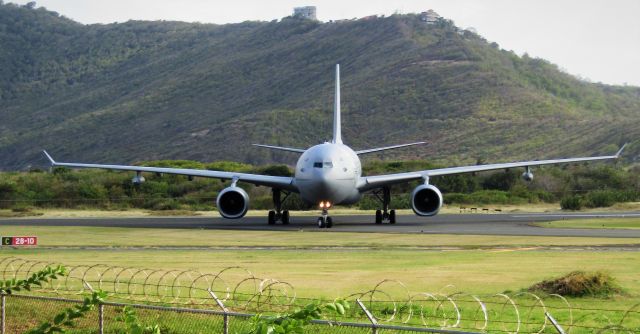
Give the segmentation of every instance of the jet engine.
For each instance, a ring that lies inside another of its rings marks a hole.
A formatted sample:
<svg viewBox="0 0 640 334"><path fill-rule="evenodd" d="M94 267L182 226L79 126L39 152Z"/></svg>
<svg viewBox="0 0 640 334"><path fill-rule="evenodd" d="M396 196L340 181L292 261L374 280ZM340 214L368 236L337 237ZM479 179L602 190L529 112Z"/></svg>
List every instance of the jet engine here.
<svg viewBox="0 0 640 334"><path fill-rule="evenodd" d="M131 179L132 184L137 186L145 182L147 180L142 176L143 175L137 174Z"/></svg>
<svg viewBox="0 0 640 334"><path fill-rule="evenodd" d="M432 185L426 184L417 187L412 191L411 200L412 208L415 213L420 216L433 216L437 214L443 203L443 198L439 189Z"/></svg>
<svg viewBox="0 0 640 334"><path fill-rule="evenodd" d="M236 186L232 186L224 189L218 194L216 202L218 210L224 218L235 219L242 218L248 210L249 206L249 195L241 188Z"/></svg>
<svg viewBox="0 0 640 334"><path fill-rule="evenodd" d="M525 171L522 175L522 179L528 182L532 181L534 177L533 173L529 171Z"/></svg>

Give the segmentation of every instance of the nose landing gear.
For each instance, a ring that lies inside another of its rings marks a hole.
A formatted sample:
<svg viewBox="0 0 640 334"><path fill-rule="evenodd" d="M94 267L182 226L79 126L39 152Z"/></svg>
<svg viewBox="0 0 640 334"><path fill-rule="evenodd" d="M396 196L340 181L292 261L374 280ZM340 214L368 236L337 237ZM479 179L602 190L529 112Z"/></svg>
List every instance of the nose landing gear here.
<svg viewBox="0 0 640 334"><path fill-rule="evenodd" d="M382 198L379 191L374 192L374 195L382 202L383 210L376 210L375 220L375 224L381 224L385 221L388 221L389 224L396 224L396 214L395 210L389 210L389 206L391 198L390 197L390 188L384 187L382 190Z"/></svg>
<svg viewBox="0 0 640 334"><path fill-rule="evenodd" d="M320 202L320 208L322 209L322 213L320 217L318 218L317 223L319 228L330 228L334 225L333 224L332 218L328 216L328 210L331 206L331 202Z"/></svg>

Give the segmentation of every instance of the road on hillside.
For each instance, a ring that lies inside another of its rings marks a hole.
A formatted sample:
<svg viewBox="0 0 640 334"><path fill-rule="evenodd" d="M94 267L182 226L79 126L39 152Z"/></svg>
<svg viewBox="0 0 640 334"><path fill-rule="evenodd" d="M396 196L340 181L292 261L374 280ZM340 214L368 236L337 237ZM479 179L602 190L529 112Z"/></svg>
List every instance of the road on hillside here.
<svg viewBox="0 0 640 334"><path fill-rule="evenodd" d="M357 215L333 216L334 226L330 229L319 229L316 225L316 217L311 216L297 217L293 214L289 225L268 225L266 217L247 217L236 220L206 217L155 217L133 218L61 218L57 219L37 218L22 218L0 219L0 225L43 226L87 226L110 227L211 229L236 230L279 230L294 231L298 230L313 231L342 232L412 233L439 234L485 235L542 236L587 237L640 238L640 229L582 229L544 228L535 226L531 223L568 219L581 219L623 217L640 217L640 213L629 212L625 213L565 214L443 214L433 217L420 217L413 215L399 215L397 225L385 224L379 225L373 224L373 216Z"/></svg>

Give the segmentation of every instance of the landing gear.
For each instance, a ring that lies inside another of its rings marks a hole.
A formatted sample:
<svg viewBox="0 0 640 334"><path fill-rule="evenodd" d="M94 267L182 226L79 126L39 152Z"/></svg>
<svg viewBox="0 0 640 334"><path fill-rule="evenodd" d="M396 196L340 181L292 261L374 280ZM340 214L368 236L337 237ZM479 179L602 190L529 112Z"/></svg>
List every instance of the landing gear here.
<svg viewBox="0 0 640 334"><path fill-rule="evenodd" d="M318 227L321 228L325 228L326 226L326 221L324 217L319 217L317 221Z"/></svg>
<svg viewBox="0 0 640 334"><path fill-rule="evenodd" d="M327 201L327 207L324 206L324 203L321 203L322 213L321 217L318 218L317 223L319 228L330 228L334 225L333 224L332 218L328 216L328 209L330 205Z"/></svg>
<svg viewBox="0 0 640 334"><path fill-rule="evenodd" d="M395 210L389 210L389 206L391 198L390 195L390 188L385 187L380 191L375 191L374 194L382 203L383 209L381 210L376 210L375 217L375 224L381 224L385 221L388 221L389 224L396 224L396 214ZM380 194L382 191L382 196Z"/></svg>
<svg viewBox="0 0 640 334"><path fill-rule="evenodd" d="M275 209L268 212L268 225L275 225L277 221L281 221L283 225L288 225L290 222L290 215L288 210L282 210L282 203L289 197L290 193L287 192L284 198L285 199L281 199L281 189L272 189L273 201Z"/></svg>

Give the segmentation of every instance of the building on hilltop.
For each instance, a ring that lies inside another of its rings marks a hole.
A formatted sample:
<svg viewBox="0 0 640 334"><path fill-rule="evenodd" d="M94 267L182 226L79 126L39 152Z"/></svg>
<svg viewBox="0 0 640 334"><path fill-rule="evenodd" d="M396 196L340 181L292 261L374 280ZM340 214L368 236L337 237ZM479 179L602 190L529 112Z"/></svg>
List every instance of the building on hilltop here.
<svg viewBox="0 0 640 334"><path fill-rule="evenodd" d="M295 7L294 10L293 16L296 17L304 18L306 19L317 20L316 15L316 7L314 6L305 6L303 7Z"/></svg>
<svg viewBox="0 0 640 334"><path fill-rule="evenodd" d="M442 17L430 8L428 11L424 12L421 13L420 20L427 23L428 24L434 24Z"/></svg>

